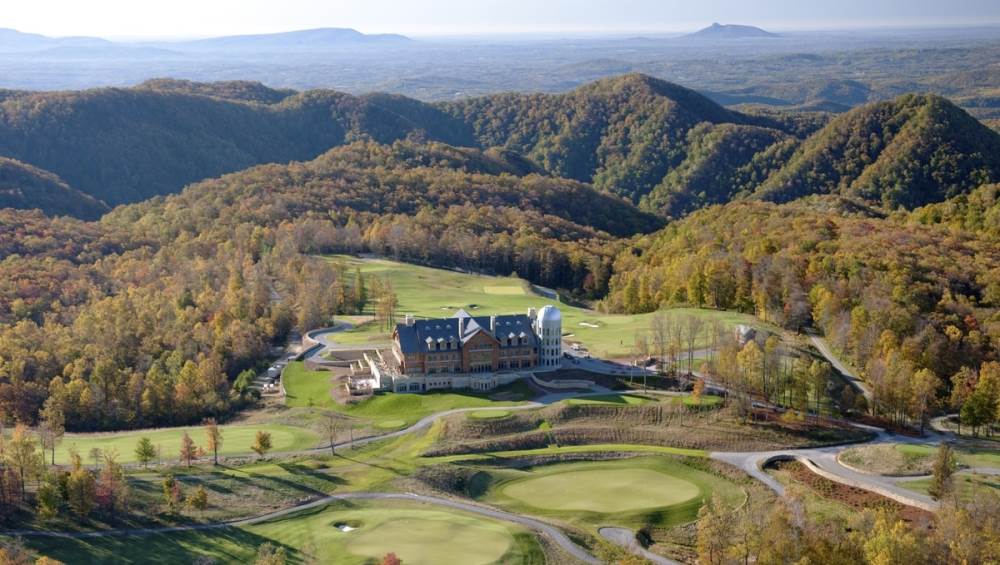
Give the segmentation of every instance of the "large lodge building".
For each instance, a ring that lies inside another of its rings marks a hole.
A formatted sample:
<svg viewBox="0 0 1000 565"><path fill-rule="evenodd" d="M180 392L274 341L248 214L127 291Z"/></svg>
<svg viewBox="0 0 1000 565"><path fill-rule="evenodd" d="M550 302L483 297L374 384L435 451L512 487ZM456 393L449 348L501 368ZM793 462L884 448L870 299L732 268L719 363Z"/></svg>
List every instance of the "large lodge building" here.
<svg viewBox="0 0 1000 565"><path fill-rule="evenodd" d="M393 333L393 356L399 373L407 378L405 390L414 392L442 388L458 388L457 380L447 377L458 375L483 375L560 366L561 362L561 314L555 306L545 306L541 310L529 309L528 314L480 316L472 316L464 310L459 310L451 318L418 320L408 316L405 322L397 325ZM493 388L475 386L476 379L462 379L472 388Z"/></svg>

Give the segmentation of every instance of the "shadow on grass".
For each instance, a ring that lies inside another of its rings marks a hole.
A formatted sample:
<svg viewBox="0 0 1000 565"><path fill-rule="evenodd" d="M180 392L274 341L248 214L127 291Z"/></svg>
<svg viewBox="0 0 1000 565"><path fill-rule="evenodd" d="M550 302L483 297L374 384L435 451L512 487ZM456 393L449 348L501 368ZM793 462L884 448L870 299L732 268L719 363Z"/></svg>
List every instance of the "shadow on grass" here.
<svg viewBox="0 0 1000 565"><path fill-rule="evenodd" d="M269 542L277 547L285 547L293 561L297 561L295 549L279 544L267 538L239 528L223 528L212 530L129 536L114 536L86 539L67 539L33 538L28 540L29 547L41 554L69 563L134 564L157 564L194 563L198 558L205 557L228 563L252 563L259 546Z"/></svg>

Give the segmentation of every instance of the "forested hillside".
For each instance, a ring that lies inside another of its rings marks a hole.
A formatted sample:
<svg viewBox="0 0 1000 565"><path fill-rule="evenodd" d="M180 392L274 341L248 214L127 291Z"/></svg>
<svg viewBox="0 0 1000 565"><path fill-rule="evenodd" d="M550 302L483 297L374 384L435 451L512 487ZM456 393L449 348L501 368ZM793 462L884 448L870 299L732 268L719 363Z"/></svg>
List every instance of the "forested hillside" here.
<svg viewBox="0 0 1000 565"><path fill-rule="evenodd" d="M292 92L239 81L204 84L172 80L151 80L134 88L52 93L7 92L0 99L0 154L54 173L73 188L113 206L176 192L187 184L260 164L308 160L330 149L359 139L387 143L403 139L440 142L483 150L494 148L523 171L534 170L591 184L599 190L625 197L666 218L680 217L704 206L750 196L782 202L817 193L834 193L867 200L889 208L912 208L952 197L1000 177L1000 136L939 96L910 96L857 109L831 121L822 113L735 112L691 90L637 73L596 82L564 94L505 94L432 105L398 95L378 94L355 96L329 91ZM10 203L16 207L47 207L47 202L26 196Z"/></svg>
<svg viewBox="0 0 1000 565"><path fill-rule="evenodd" d="M505 94L446 104L445 108L459 119L471 125L480 144L484 146L503 146L522 153L536 161L554 175L593 183L597 188L618 194L636 201L652 191L685 157L688 131L700 123L750 123L758 120L728 110L695 92L676 85L641 75L627 75L619 78L603 80L562 95Z"/></svg>
<svg viewBox="0 0 1000 565"><path fill-rule="evenodd" d="M965 367L975 372L983 362L996 359L1000 337L1000 246L965 230L918 224L903 216L884 219L824 212L819 209L836 205L805 202L782 205L748 201L707 208L639 241L640 254L630 250L618 256L605 307L615 311L644 312L668 305L686 304L748 312L791 329L817 328L866 375L895 413L904 407L915 372L926 369L934 376L935 390L947 390L950 379Z"/></svg>
<svg viewBox="0 0 1000 565"><path fill-rule="evenodd" d="M105 204L91 197L71 188L54 174L48 172L12 159L0 157L0 209L7 208L23 209L28 208L38 208L47 214L53 216L66 215L89 219L96 218L109 209Z"/></svg>
<svg viewBox="0 0 1000 565"><path fill-rule="evenodd" d="M737 198L750 196L759 184L782 166L797 146L798 140L778 130L754 126L723 124L719 125L701 124L689 131L687 138L688 145L685 159L664 178L642 201L643 208L656 211L668 217L676 218L712 204L724 203Z"/></svg>
<svg viewBox="0 0 1000 565"><path fill-rule="evenodd" d="M313 91L286 97L275 103L257 103L274 99L263 90L233 83L206 86L152 82L133 89L101 89L89 91L52 93L19 93L0 101L0 154L52 171L78 190L113 205L139 201L150 197L177 192L187 184L263 163L310 159L358 135L388 143L416 131L432 131L443 141L459 144L465 139L453 139L441 128L417 125L367 99L330 91ZM238 98L253 98L253 103Z"/></svg>
<svg viewBox="0 0 1000 565"><path fill-rule="evenodd" d="M779 202L786 202L811 194L833 193L861 198L880 203L889 208L912 208L950 198L986 183L1000 179L1000 136L944 98L931 95L907 95L893 101L864 106L837 118L802 144L785 166L758 189L757 194L762 198Z"/></svg>
<svg viewBox="0 0 1000 565"><path fill-rule="evenodd" d="M379 297L379 281L365 281L357 274L309 255L317 253L369 251L420 262L520 274L535 281L596 297L605 294L613 258L625 248L625 237L658 229L661 221L614 196L600 193L581 183L537 175L499 153L400 142L392 146L359 142L331 151L312 162L262 166L193 185L180 194L116 209L97 223L47 218L36 212L3 211L0 222L0 416L30 423L46 405L65 411L69 429L107 429L196 422L207 414L222 417L244 400L246 369L264 357L271 343L295 327L305 331L320 325L334 312L352 313Z"/></svg>
<svg viewBox="0 0 1000 565"><path fill-rule="evenodd" d="M939 224L971 232L994 242L1000 242L1000 185L992 184L983 186L966 195L961 195L947 201L917 209L912 214L912 219L923 224Z"/></svg>

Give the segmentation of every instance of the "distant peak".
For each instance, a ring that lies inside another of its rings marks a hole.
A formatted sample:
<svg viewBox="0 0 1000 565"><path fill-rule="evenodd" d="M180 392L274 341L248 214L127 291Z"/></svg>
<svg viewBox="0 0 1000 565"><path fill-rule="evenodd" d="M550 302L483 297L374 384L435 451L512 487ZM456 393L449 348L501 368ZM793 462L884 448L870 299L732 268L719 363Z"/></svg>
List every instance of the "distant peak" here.
<svg viewBox="0 0 1000 565"><path fill-rule="evenodd" d="M779 36L757 27L747 25L727 24L722 24L715 22L709 26L687 36L688 38L711 39L717 38L722 39L765 38L773 38Z"/></svg>

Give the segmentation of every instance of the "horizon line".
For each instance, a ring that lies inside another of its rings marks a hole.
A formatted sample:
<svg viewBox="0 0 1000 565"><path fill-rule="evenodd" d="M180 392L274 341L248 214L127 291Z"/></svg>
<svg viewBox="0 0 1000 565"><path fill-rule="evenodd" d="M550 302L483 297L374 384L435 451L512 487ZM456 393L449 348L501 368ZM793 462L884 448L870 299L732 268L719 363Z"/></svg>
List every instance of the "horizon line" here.
<svg viewBox="0 0 1000 565"><path fill-rule="evenodd" d="M160 42L180 42L240 36L272 35L322 29L351 29L366 35L402 35L413 38L444 38L451 39L548 37L564 35L580 37L616 37L642 35L659 36L678 36L696 32L710 26L713 22L705 23L688 26L630 27L611 28L574 27L485 29L465 28L427 29L408 31L363 31L357 27L335 25L263 31L244 31L227 33L175 35L171 34L89 34L85 33L53 34L23 30L11 27L1 28L21 33L40 35L51 39L92 38L123 43ZM726 23L722 25L746 25L782 33L809 33L863 31L912 31L927 30L984 29L1000 27L1000 18L985 20L943 22L939 21L887 22L882 21L862 22L818 22Z"/></svg>

